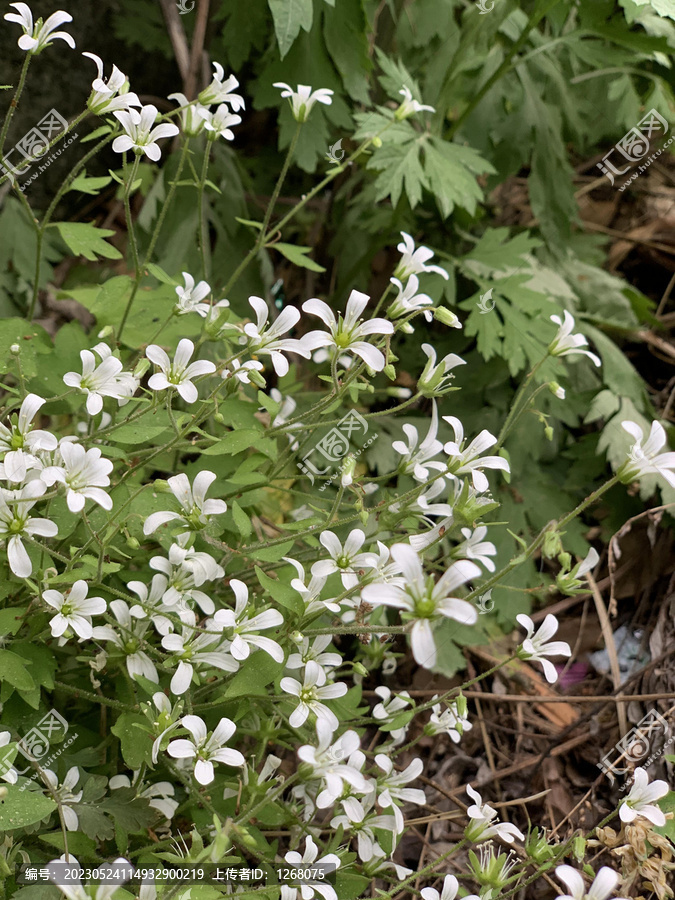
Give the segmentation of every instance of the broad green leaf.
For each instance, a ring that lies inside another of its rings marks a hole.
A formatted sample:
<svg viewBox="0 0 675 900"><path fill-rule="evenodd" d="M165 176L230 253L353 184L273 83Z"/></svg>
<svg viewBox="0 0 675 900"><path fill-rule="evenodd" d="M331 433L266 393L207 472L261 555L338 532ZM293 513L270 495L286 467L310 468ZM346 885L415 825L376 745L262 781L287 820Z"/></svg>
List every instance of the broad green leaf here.
<svg viewBox="0 0 675 900"><path fill-rule="evenodd" d="M95 196L113 180L110 176L93 177L89 177L83 174L74 179L67 191L76 191Z"/></svg>
<svg viewBox="0 0 675 900"><path fill-rule="evenodd" d="M32 688L18 688L21 698L34 709L38 709L40 704L42 686L48 690L54 689L54 675L57 669L57 661L49 648L41 644L27 641L12 642L13 651L23 659L30 668L30 675L34 684Z"/></svg>
<svg viewBox="0 0 675 900"><path fill-rule="evenodd" d="M275 562L281 559L289 553L294 543L293 539L281 544L248 552L248 557L267 562Z"/></svg>
<svg viewBox="0 0 675 900"><path fill-rule="evenodd" d="M276 36L281 58L285 57L299 33L301 28L307 32L311 30L313 18L313 5L312 0L268 0L273 19Z"/></svg>
<svg viewBox="0 0 675 900"><path fill-rule="evenodd" d="M96 261L98 256L110 259L120 259L123 255L114 247L103 239L115 234L114 230L108 229L100 229L93 225L84 223L60 222L53 225L59 232L62 238L71 251L77 256L82 256L91 261Z"/></svg>
<svg viewBox="0 0 675 900"><path fill-rule="evenodd" d="M303 267L315 272L326 272L325 268L321 266L308 257L307 254L311 252L312 247L301 247L281 242L282 243L276 243L271 246L296 265Z"/></svg>
<svg viewBox="0 0 675 900"><path fill-rule="evenodd" d="M17 654L8 650L0 649L0 683L7 682L15 688L21 690L30 690L35 687L35 683L30 673L27 668L27 663Z"/></svg>
<svg viewBox="0 0 675 900"><path fill-rule="evenodd" d="M141 765L150 763L152 747L152 737L146 732L148 721L142 714L128 712L121 714L110 730L120 739L122 755L127 766L133 770L139 769Z"/></svg>
<svg viewBox="0 0 675 900"><path fill-rule="evenodd" d="M229 433L221 440L202 451L204 456L234 455L256 445L256 442L260 441L260 432L252 429L245 429L238 431L233 431Z"/></svg>
<svg viewBox="0 0 675 900"><path fill-rule="evenodd" d="M482 159L478 153L471 148L433 138L426 146L424 168L430 190L434 195L443 217L447 218L456 206L460 206L471 214L475 212L477 203L481 201L483 193L474 176L495 172L491 164Z"/></svg>
<svg viewBox="0 0 675 900"><path fill-rule="evenodd" d="M287 609L299 615L303 614L304 608L304 604L300 596L289 586L281 583L271 578L267 575L256 565L255 569L258 580L261 585L270 595L275 602Z"/></svg>
<svg viewBox="0 0 675 900"><path fill-rule="evenodd" d="M373 67L369 55L368 32L363 0L341 0L338 4L331 3L332 9L324 9L324 37L326 46L341 77L346 90L354 101L369 104L369 92L367 75Z"/></svg>
<svg viewBox="0 0 675 900"><path fill-rule="evenodd" d="M16 634L22 624L22 617L28 607L13 607L0 610L0 636L11 635Z"/></svg>
<svg viewBox="0 0 675 900"><path fill-rule="evenodd" d="M50 338L41 326L29 323L22 319L17 318L3 319L0 329L0 373L16 370L16 360L10 351L10 347L16 343L19 347L19 358L24 376L29 379L34 378L38 370L38 356L49 354L53 350Z"/></svg>
<svg viewBox="0 0 675 900"><path fill-rule="evenodd" d="M233 697L264 696L269 693L267 686L283 672L283 664L275 662L265 651L258 650L245 661L229 683L223 695L223 699Z"/></svg>
<svg viewBox="0 0 675 900"><path fill-rule="evenodd" d="M21 791L19 784L5 785L7 792L6 796L0 800L0 831L8 831L29 826L44 819L57 808L56 803L50 798L39 792L28 790Z"/></svg>

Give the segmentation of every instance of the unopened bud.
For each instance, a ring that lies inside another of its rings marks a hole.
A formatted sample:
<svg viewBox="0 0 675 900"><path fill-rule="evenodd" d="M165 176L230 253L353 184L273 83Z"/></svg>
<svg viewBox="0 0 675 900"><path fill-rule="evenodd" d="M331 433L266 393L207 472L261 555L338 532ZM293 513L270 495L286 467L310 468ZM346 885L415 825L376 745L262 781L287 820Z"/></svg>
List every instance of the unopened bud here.
<svg viewBox="0 0 675 900"><path fill-rule="evenodd" d="M369 518L369 514L367 510L363 510L359 513L359 517L363 525L366 526L368 523Z"/></svg>
<svg viewBox="0 0 675 900"><path fill-rule="evenodd" d="M552 394L561 400L565 399L565 391L557 382L553 381L548 383L548 387Z"/></svg>
<svg viewBox="0 0 675 900"><path fill-rule="evenodd" d="M214 420L220 424L224 424L225 423L225 419L222 413L218 412L217 411L214 415Z"/></svg>
<svg viewBox="0 0 675 900"><path fill-rule="evenodd" d="M110 336L114 335L114 329L111 325L107 325L98 333L97 337L102 340L104 340Z"/></svg>
<svg viewBox="0 0 675 900"><path fill-rule="evenodd" d="M358 674L364 677L368 676L369 673L365 666L359 662L355 662L353 665L353 671Z"/></svg>
<svg viewBox="0 0 675 900"><path fill-rule="evenodd" d="M546 426L544 430L545 436L548 441L552 441L553 439L554 431L552 426L548 425L549 426Z"/></svg>
<svg viewBox="0 0 675 900"><path fill-rule="evenodd" d="M376 136L372 139L372 143L375 148L379 148L382 147L382 139Z"/></svg>
<svg viewBox="0 0 675 900"><path fill-rule="evenodd" d="M129 535L126 539L127 546L134 550L139 549L140 543L137 538L133 537L134 536Z"/></svg>
<svg viewBox="0 0 675 900"><path fill-rule="evenodd" d="M450 327L461 327L458 317L450 310L444 307L438 307L433 310L435 318L442 323Z"/></svg>
<svg viewBox="0 0 675 900"><path fill-rule="evenodd" d="M11 353L16 356L19 355L20 351L20 346L15 343L11 345L10 350Z"/></svg>
<svg viewBox="0 0 675 900"><path fill-rule="evenodd" d="M266 382L263 376L259 371L255 370L249 370L249 376L250 380L257 386L261 388L266 388Z"/></svg>
<svg viewBox="0 0 675 900"><path fill-rule="evenodd" d="M151 363L149 359L145 358L141 358L138 362L134 370L133 374L135 378L139 379L143 377L151 367Z"/></svg>
<svg viewBox="0 0 675 900"><path fill-rule="evenodd" d="M158 479L153 482L153 487L156 492L163 493L168 493L172 491L168 483L165 479Z"/></svg>
<svg viewBox="0 0 675 900"><path fill-rule="evenodd" d="M384 367L383 373L391 380L395 380L396 376L396 371L393 365L389 364Z"/></svg>

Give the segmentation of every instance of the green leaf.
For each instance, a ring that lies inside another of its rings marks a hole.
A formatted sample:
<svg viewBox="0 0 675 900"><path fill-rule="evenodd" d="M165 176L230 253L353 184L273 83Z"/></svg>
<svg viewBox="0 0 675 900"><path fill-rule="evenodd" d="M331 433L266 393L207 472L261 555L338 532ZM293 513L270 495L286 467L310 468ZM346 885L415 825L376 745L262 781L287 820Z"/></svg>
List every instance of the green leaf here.
<svg viewBox="0 0 675 900"><path fill-rule="evenodd" d="M94 859L97 855L97 847L96 842L86 835L80 832L68 832L68 850L80 861L83 859ZM63 834L60 830L52 832L40 834L39 839L45 843L56 848L62 852L64 851L64 841Z"/></svg>
<svg viewBox="0 0 675 900"><path fill-rule="evenodd" d="M25 690L30 691L35 687L35 683L31 675L26 666L31 664L24 662L21 656L8 650L0 650L0 683L7 682L15 688L19 690Z"/></svg>
<svg viewBox="0 0 675 900"><path fill-rule="evenodd" d="M14 344L19 344L19 357L24 377L30 379L36 376L38 369L37 355L49 354L52 349L52 343L44 329L39 326L18 318L3 319L0 329L0 374L12 370L16 371L16 360L10 352L10 347ZM0 233L4 233L0 225Z"/></svg>
<svg viewBox="0 0 675 900"><path fill-rule="evenodd" d="M77 256L82 256L91 261L96 261L98 256L110 259L122 259L122 254L117 249L108 243L104 239L115 234L114 230L108 229L100 229L93 225L84 223L61 222L52 224L59 232L62 238L71 251Z"/></svg>
<svg viewBox="0 0 675 900"><path fill-rule="evenodd" d="M235 501L232 501L231 510L236 527L244 539L250 537L252 530L251 522L248 516L244 513L239 504Z"/></svg>
<svg viewBox="0 0 675 900"><path fill-rule="evenodd" d="M129 712L121 714L111 729L112 733L120 739L122 757L129 768L133 770L139 769L143 763L150 763L152 747L152 738L146 731L148 720L141 714Z"/></svg>
<svg viewBox="0 0 675 900"><path fill-rule="evenodd" d="M312 27L313 15L313 5L312 0L268 0L274 23L275 30L281 58L285 57L299 33L301 28L309 33Z"/></svg>
<svg viewBox="0 0 675 900"><path fill-rule="evenodd" d="M27 607L15 607L0 610L0 636L4 636L10 634L15 635L20 628L22 624L21 618L26 611Z"/></svg>
<svg viewBox="0 0 675 900"><path fill-rule="evenodd" d="M229 683L223 695L223 699L233 697L264 696L268 694L267 686L279 676L283 670L283 664L275 662L265 651L255 651L242 666Z"/></svg>
<svg viewBox="0 0 675 900"><path fill-rule="evenodd" d="M260 439L260 432L252 429L242 429L244 430L230 432L221 440L202 451L202 454L207 456L234 455L243 451L255 445Z"/></svg>
<svg viewBox="0 0 675 900"><path fill-rule="evenodd" d="M303 267L315 272L324 272L327 270L306 256L310 253L312 248L308 247L301 247L281 242L273 244L272 248L276 250L296 265Z"/></svg>
<svg viewBox="0 0 675 900"><path fill-rule="evenodd" d="M51 691L54 687L54 675L57 669L57 662L51 651L44 645L27 641L14 642L12 646L16 652L30 667L30 675L34 684L32 688L18 688L21 698L34 709L38 709L40 704L42 686Z"/></svg>
<svg viewBox="0 0 675 900"><path fill-rule="evenodd" d="M143 830L153 823L157 817L157 813L149 804L147 798L137 797L135 788L120 788L111 792L100 804L101 808L114 820L115 824L121 827L128 832L133 833Z"/></svg>
<svg viewBox="0 0 675 900"><path fill-rule="evenodd" d="M57 809L56 803L50 798L38 792L27 790L21 791L18 784L6 785L7 794L0 802L0 832L23 828L41 821Z"/></svg>
<svg viewBox="0 0 675 900"><path fill-rule="evenodd" d="M152 441L167 430L169 423L163 424L152 422L152 416L140 417L138 422L134 422L123 425L111 432L109 438L112 442L132 445L148 443ZM165 414L164 418L168 418Z"/></svg>
<svg viewBox="0 0 675 900"><path fill-rule="evenodd" d="M342 900L357 900L357 898L363 897L367 888L370 883L370 879L360 875L338 871L336 875L335 888L338 897Z"/></svg>
<svg viewBox="0 0 675 900"><path fill-rule="evenodd" d="M85 172L76 178L69 187L67 191L77 191L94 196L100 193L101 190L109 184L112 180L111 176L92 177L88 177Z"/></svg>
<svg viewBox="0 0 675 900"><path fill-rule="evenodd" d="M331 57L342 79L345 89L352 99L358 102L368 104L369 100L368 74L373 67L370 60L366 17L363 0L340 0L339 4L330 3L333 8L324 10L324 40Z"/></svg>
<svg viewBox="0 0 675 900"><path fill-rule="evenodd" d="M299 615L303 613L304 609L304 605L299 595L289 586L272 579L268 576L256 565L255 569L258 580L261 585L269 594L275 602L287 609Z"/></svg>
<svg viewBox="0 0 675 900"><path fill-rule="evenodd" d="M268 562L275 562L281 559L289 553L294 543L293 539L281 544L253 551L248 553L251 558Z"/></svg>
<svg viewBox="0 0 675 900"><path fill-rule="evenodd" d="M176 279L167 274L163 268L153 263L148 263L145 267L148 272L153 275L156 279L162 283L176 287L175 286L179 283Z"/></svg>
<svg viewBox="0 0 675 900"><path fill-rule="evenodd" d="M428 180L429 188L434 195L443 217L447 218L457 205L474 215L477 203L482 200L483 192L474 175L494 173L495 169L471 148L432 137L425 151L425 164L424 169Z"/></svg>

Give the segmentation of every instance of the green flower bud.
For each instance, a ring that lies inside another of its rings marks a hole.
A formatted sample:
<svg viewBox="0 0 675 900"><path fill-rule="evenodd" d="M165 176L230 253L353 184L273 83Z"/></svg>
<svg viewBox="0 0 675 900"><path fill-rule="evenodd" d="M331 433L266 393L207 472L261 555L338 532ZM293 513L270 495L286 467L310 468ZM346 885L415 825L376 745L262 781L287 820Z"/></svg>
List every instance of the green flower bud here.
<svg viewBox="0 0 675 900"><path fill-rule="evenodd" d="M379 148L382 147L382 139L377 136L373 138L372 143L375 148Z"/></svg>
<svg viewBox="0 0 675 900"><path fill-rule="evenodd" d="M450 310L444 307L437 307L433 309L434 318L444 324L450 327L461 327L457 316Z"/></svg>
<svg viewBox="0 0 675 900"><path fill-rule="evenodd" d="M151 361L144 357L139 360L133 372L134 377L138 379L142 378L151 367Z"/></svg>
<svg viewBox="0 0 675 900"><path fill-rule="evenodd" d="M383 371L386 376L391 380L395 380L396 376L396 371L393 365L389 364L384 367Z"/></svg>

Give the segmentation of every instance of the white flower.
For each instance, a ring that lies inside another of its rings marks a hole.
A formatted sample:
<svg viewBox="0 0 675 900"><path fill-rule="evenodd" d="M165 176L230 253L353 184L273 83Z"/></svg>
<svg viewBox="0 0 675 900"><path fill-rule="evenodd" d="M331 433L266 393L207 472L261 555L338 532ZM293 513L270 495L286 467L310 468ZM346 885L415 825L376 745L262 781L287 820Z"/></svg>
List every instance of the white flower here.
<svg viewBox="0 0 675 900"><path fill-rule="evenodd" d="M110 348L105 343L99 343L92 349L101 357L101 362L97 367L94 352L84 349L80 353L83 369L82 376L74 372L68 372L63 377L64 384L78 389L87 395L86 407L89 415L94 416L101 412L103 405L103 397L112 397L117 399L119 406L126 404L138 388L138 382L131 373L124 373L121 361L112 355Z"/></svg>
<svg viewBox="0 0 675 900"><path fill-rule="evenodd" d="M418 447L419 435L416 427L408 423L403 424L403 430L408 440L407 446L403 441L397 440L392 443L392 449L403 457L397 470L402 474L411 474L419 482L423 482L429 479L429 470L444 471L447 466L440 461L432 461L443 449L443 443L437 439L438 423L437 403L433 402L430 427L425 438Z"/></svg>
<svg viewBox="0 0 675 900"><path fill-rule="evenodd" d="M418 805L425 805L426 797L422 789L409 788L405 786L410 782L416 780L422 773L424 768L422 760L418 758L414 759L403 771L394 773L394 764L391 758L384 754L376 754L375 759L376 765L384 772L384 776L379 776L377 780L377 802L383 809L392 808L398 833L402 833L404 829L404 820L398 805L393 802L397 800L403 803L409 802Z"/></svg>
<svg viewBox="0 0 675 900"><path fill-rule="evenodd" d="M496 836L508 843L513 843L516 837L524 841L524 835L511 823L500 823L497 818L497 811L487 804L483 804L480 794L468 784L467 792L475 803L467 808L467 813L472 821L465 830L465 835L468 840L476 843L487 840Z"/></svg>
<svg viewBox="0 0 675 900"><path fill-rule="evenodd" d="M221 609L216 612L213 622L218 629L233 629L229 651L236 660L242 661L248 658L251 646L266 651L278 664L284 661L284 651L278 643L267 637L257 634L257 632L277 627L284 623L284 618L277 610L269 609L250 618L245 614L249 601L247 584L237 579L230 579L230 585L236 597L235 610Z"/></svg>
<svg viewBox="0 0 675 900"><path fill-rule="evenodd" d="M0 452L5 454L3 459L6 480L14 482L24 482L28 468L35 462L34 455L37 451L43 450L52 451L57 447L57 438L48 431L30 428L32 421L47 400L31 393L24 398L19 411L16 423L8 428L0 422Z"/></svg>
<svg viewBox="0 0 675 900"><path fill-rule="evenodd" d="M464 583L481 575L481 569L475 564L466 560L455 562L434 585L433 578L425 577L420 558L415 550L408 544L395 544L391 549L392 556L402 572L405 579L404 585L400 586L390 583L366 585L361 593L363 598L368 604L389 606L403 610L414 623L411 632L411 645L415 662L426 668L433 668L436 662L436 649L431 622L446 617L465 624L474 624L477 620L477 612L470 603L452 596L451 592Z"/></svg>
<svg viewBox="0 0 675 900"><path fill-rule="evenodd" d="M441 893L432 888L422 888L421 893L423 900L452 900L456 897L459 886L457 879L450 874L445 876Z"/></svg>
<svg viewBox="0 0 675 900"><path fill-rule="evenodd" d="M334 854L328 854L317 860L319 850L312 837L307 835L305 845L305 851L302 857L298 851L289 851L284 858L287 863L295 868L312 867L316 868L325 867L334 867L335 871L340 865L340 858ZM316 891L326 900L338 900L338 896L334 888L329 884L320 882L304 883L300 889L302 900L312 900ZM296 900L298 893L298 889L284 884L281 888L280 900Z"/></svg>
<svg viewBox="0 0 675 900"><path fill-rule="evenodd" d="M44 24L41 18L34 24L32 13L28 5L22 1L9 4L19 12L5 14L4 19L19 24L24 29L24 35L18 40L18 45L21 49L36 55L40 53L56 39L64 40L71 48L75 48L75 42L71 35L61 31L54 31L63 24L72 21L72 15L62 10L58 10L48 17Z"/></svg>
<svg viewBox="0 0 675 900"><path fill-rule="evenodd" d="M443 710L440 703L433 705L430 720L424 731L432 735L444 733L455 743L459 743L463 733L472 729L466 710L462 714L456 701L453 701Z"/></svg>
<svg viewBox="0 0 675 900"><path fill-rule="evenodd" d="M170 690L175 695L183 695L188 689L193 679L194 667L202 664L214 667L226 672L236 672L240 665L229 653L219 647L221 640L220 636L199 632L195 629L196 619L193 612L189 611L182 615L183 620L182 635L173 633L165 635L161 642L164 649L172 653L178 665L170 683Z"/></svg>
<svg viewBox="0 0 675 900"><path fill-rule="evenodd" d="M170 822L179 804L176 800L171 799L175 793L174 785L169 782L164 781L151 784L137 792L136 796L147 799L149 806L157 810ZM141 770L135 770L133 782L125 775L116 775L109 779L109 789L114 790L135 787ZM139 900L143 900L143 892L142 887Z"/></svg>
<svg viewBox="0 0 675 900"><path fill-rule="evenodd" d="M43 769L43 775L49 783L52 792L58 796L60 809L66 829L70 831L77 831L79 827L78 816L71 806L80 802L84 791L73 792L80 778L78 767L74 766L69 769L61 785L59 784L57 775L49 769Z"/></svg>
<svg viewBox="0 0 675 900"><path fill-rule="evenodd" d="M169 550L169 559L157 556L150 559L150 567L164 574L153 578L153 592L156 578L163 577L163 584L159 598L164 606L177 606L179 611L187 608L187 601L195 601L206 615L212 615L215 609L214 603L208 595L195 588L207 582L224 577L224 571L209 554L192 550L186 550L179 544L174 543Z"/></svg>
<svg viewBox="0 0 675 900"><path fill-rule="evenodd" d="M349 785L352 791L363 794L372 792L373 787L359 770L365 762L365 755L360 752L360 740L356 732L349 730L333 742L333 730L325 719L319 718L316 723L318 742L316 746L304 745L298 749L298 756L301 761L312 767L312 778L321 779L324 786L316 801L317 808L324 809L334 804L345 789L345 784Z"/></svg>
<svg viewBox="0 0 675 900"><path fill-rule="evenodd" d="M372 712L374 718L383 723L389 724L396 718L397 714L411 704L411 698L407 691L402 691L397 695L393 695L390 689L385 686L377 686L374 691L377 696L381 698L381 702L375 705Z"/></svg>
<svg viewBox="0 0 675 900"><path fill-rule="evenodd" d="M203 113L208 113L208 109L199 103L194 102L190 102L184 94L180 92L176 92L168 95L168 99L174 100L179 104L180 110L180 116L183 132L188 137L195 137L203 131L205 123Z"/></svg>
<svg viewBox="0 0 675 900"><path fill-rule="evenodd" d="M433 251L423 245L416 249L414 240L409 234L402 232L403 241L396 247L403 255L393 276L402 282L408 280L410 276L422 273L433 272L441 275L444 279L448 281L448 274L442 267L426 264L434 256Z"/></svg>
<svg viewBox="0 0 675 900"><path fill-rule="evenodd" d="M235 112L245 108L245 103L243 98L239 95L230 92L239 86L237 79L232 74L223 82L224 71L223 67L219 63L215 62L213 64L215 72L211 84L201 92L198 96L199 103L205 106L216 104L228 103Z"/></svg>
<svg viewBox="0 0 675 900"><path fill-rule="evenodd" d="M411 90L408 87L404 86L399 92L404 98L399 107L395 113L396 120L400 121L408 117L413 114L423 111L435 112L435 108L431 106L421 104L413 98Z"/></svg>
<svg viewBox="0 0 675 900"><path fill-rule="evenodd" d="M209 736L204 720L194 715L186 715L181 720L181 725L192 734L192 739L175 739L168 746L168 754L177 759L192 758L196 759L194 771L195 777L199 784L207 785L213 782L215 776L213 763L218 762L235 767L245 766L245 760L240 752L224 746L236 730L235 724L228 718L222 717L215 729Z"/></svg>
<svg viewBox="0 0 675 900"><path fill-rule="evenodd" d="M235 136L230 127L240 124L242 120L240 116L235 114L231 113L227 105L224 103L218 106L214 114L207 109L202 108L199 113L204 121L204 127L209 133L209 140L214 140L219 136L227 140L232 141Z"/></svg>
<svg viewBox="0 0 675 900"><path fill-rule="evenodd" d="M18 780L18 774L16 770L5 761L9 756L9 751L6 755L3 751L0 755L0 778L10 784L15 784ZM8 731L0 731L0 748L6 747L11 741L11 733Z"/></svg>
<svg viewBox="0 0 675 900"><path fill-rule="evenodd" d="M562 593L572 593L583 587L582 577L595 568L599 560L599 554L592 546L584 560L577 564L568 572L563 570L556 576L556 586Z"/></svg>
<svg viewBox="0 0 675 900"><path fill-rule="evenodd" d="M427 295L419 292L419 280L416 275L411 275L405 288L399 279L392 277L389 281L398 288L398 295L386 311L391 319L395 319L424 308L424 307L433 305L433 300ZM431 311L427 310L424 314L425 320L430 323L433 317Z"/></svg>
<svg viewBox="0 0 675 900"><path fill-rule="evenodd" d="M555 868L556 876L567 887L569 894L559 895L555 900L606 900L613 892L619 880L619 875L609 867L602 867L598 872L589 890L586 890L582 874L569 865L562 865ZM615 898L615 900L625 900L625 898Z"/></svg>
<svg viewBox="0 0 675 900"><path fill-rule="evenodd" d="M28 514L39 498L46 491L46 487L40 480L33 480L25 485L13 500L8 501L0 493L0 540L5 541L10 570L19 577L26 578L32 574L32 564L21 538L37 535L45 537L55 537L59 531L57 525L44 518L31 518Z"/></svg>
<svg viewBox="0 0 675 900"><path fill-rule="evenodd" d="M130 610L125 600L115 599L110 602L110 608L121 628L122 635L118 634L112 627L107 625L93 627L92 636L95 640L111 641L124 654L127 670L132 679L142 676L157 684L159 679L155 666L145 652L141 648L150 620L145 617L145 613L137 604Z"/></svg>
<svg viewBox="0 0 675 900"><path fill-rule="evenodd" d="M217 476L209 470L203 470L195 477L192 488L187 476L183 473L170 477L167 482L170 489L182 507L183 513L164 511L153 513L144 521L144 535L150 535L161 525L174 520L182 521L190 532L201 530L208 524L211 517L225 513L227 509L227 505L224 501L216 499L205 499L206 492Z"/></svg>
<svg viewBox="0 0 675 900"><path fill-rule="evenodd" d="M623 483L629 483L647 474L657 474L664 478L671 487L675 487L675 452L658 453L667 443L666 431L659 422L654 421L651 426L650 433L643 446L643 431L637 423L630 421L623 421L621 426L634 438L635 443L631 449L630 457L619 469L617 473Z"/></svg>
<svg viewBox="0 0 675 900"><path fill-rule="evenodd" d="M92 83L92 93L87 102L87 106L92 113L100 116L116 110L128 109L133 106L138 106L142 105L136 93L128 91L129 83L126 75L119 70L117 66L113 65L112 73L106 83L103 79L103 62L101 58L93 53L86 52L81 55L88 57L93 60L97 68L98 76Z"/></svg>
<svg viewBox="0 0 675 900"><path fill-rule="evenodd" d="M299 122L305 122L316 102L326 105L331 105L332 99L333 91L328 89L318 89L314 92L311 86L303 85L298 85L295 91L288 84L281 82L276 82L273 86L281 89L281 98L289 98L293 114L294 119Z"/></svg>
<svg viewBox="0 0 675 900"><path fill-rule="evenodd" d="M91 499L105 510L111 510L114 502L102 488L110 485L109 475L113 468L113 463L109 460L101 457L101 451L97 446L86 451L82 445L63 440L59 446L58 451L63 464L46 467L41 473L41 480L51 487L56 481L66 485L66 501L70 512L81 512L84 508L86 500Z"/></svg>
<svg viewBox="0 0 675 900"><path fill-rule="evenodd" d="M303 684L293 678L285 677L281 679L280 686L282 690L298 698L299 702L291 715L289 720L291 727L297 728L304 724L311 712L315 713L318 719L323 719L333 731L337 729L339 721L335 715L322 701L328 699L333 699L343 696L347 693L347 684L341 683L325 684L326 674L315 661L309 661L306 665Z"/></svg>
<svg viewBox="0 0 675 900"><path fill-rule="evenodd" d="M286 663L286 668L292 670L303 668L309 661L313 660L323 669L336 667L342 664L342 656L335 652L325 652L333 637L329 634L316 636L311 645L309 637L303 637L299 644L299 652L290 654Z"/></svg>
<svg viewBox="0 0 675 900"><path fill-rule="evenodd" d="M293 307L286 307L268 328L267 323L270 312L268 305L261 297L251 296L248 301L256 314L256 324L250 323L245 324L243 330L246 337L242 337L241 341L247 344L249 350L256 355L269 355L276 373L280 376L287 375L290 366L282 352L293 352L309 359L309 353L305 349L302 341L294 339L281 339L281 335L288 331L295 326L300 318L300 312Z"/></svg>
<svg viewBox="0 0 675 900"><path fill-rule="evenodd" d="M142 107L139 113L136 109L118 110L113 113L121 124L126 134L118 136L113 142L112 149L116 152L122 153L133 149L137 156L144 154L152 161L158 161L161 156L161 151L156 141L163 138L175 136L179 133L179 129L174 123L163 123L154 127L158 112L157 108L150 104Z"/></svg>
<svg viewBox="0 0 675 900"><path fill-rule="evenodd" d="M331 827L336 828L341 826L350 835L355 833L357 838L358 854L362 861L367 862L377 857L381 858L387 855L379 844L373 829L385 830L391 833L393 843L397 832L396 822L393 816L372 816L371 811L374 801L374 794L370 793L360 803L355 797L347 797L341 801L345 814L334 817L331 821Z"/></svg>
<svg viewBox="0 0 675 900"><path fill-rule="evenodd" d="M456 440L445 443L443 450L449 455L447 477L455 481L458 475L470 473L475 490L479 492L486 492L490 486L488 480L481 468L498 469L509 472L509 464L504 458L497 456L479 456L483 451L497 443L497 439L488 430L483 430L468 446L464 448L464 432L463 425L457 417L444 415L443 420L453 427Z"/></svg>
<svg viewBox="0 0 675 900"><path fill-rule="evenodd" d="M598 356L587 350L580 349L588 344L587 338L580 334L572 334L576 322L570 312L565 310L563 319L556 315L549 316L551 320L560 327L548 349L549 356L559 357L582 354L590 358L596 366L601 366L601 361Z"/></svg>
<svg viewBox="0 0 675 900"><path fill-rule="evenodd" d="M321 600L320 596L327 580L327 576L318 576L312 573L309 585L304 584L306 579L304 568L297 560L287 557L282 557L285 561L293 565L297 571L298 577L291 580L290 584L291 588L300 594L305 605L305 615L327 609L336 614L340 612L339 604L326 600Z"/></svg>
<svg viewBox="0 0 675 900"><path fill-rule="evenodd" d="M179 286L174 289L178 297L178 301L175 308L179 315L181 315L191 312L196 312L203 318L207 316L211 309L211 305L202 301L207 297L211 290L209 284L205 281L200 281L195 287L195 280L188 272L182 272L185 283L184 287Z"/></svg>
<svg viewBox="0 0 675 900"><path fill-rule="evenodd" d="M153 764L157 764L159 753L165 738L173 731L180 726L180 715L184 701L180 700L173 705L167 696L163 692L159 691L152 695L152 701L157 711L157 715L154 719L150 705L145 706L147 716L153 718L153 733L156 737L153 743L151 756Z"/></svg>
<svg viewBox="0 0 675 900"><path fill-rule="evenodd" d="M461 532L465 539L453 549L453 555L457 558L466 558L475 560L486 568L490 573L495 571L495 564L490 557L496 555L497 551L495 545L488 541L482 540L486 537L488 530L486 526L480 525L473 531L469 528L462 528Z"/></svg>
<svg viewBox="0 0 675 900"><path fill-rule="evenodd" d="M192 382L193 378L212 373L216 371L216 366L212 361L200 360L190 363L195 347L193 342L185 337L179 341L172 364L165 351L157 345L151 345L146 348L146 356L162 370L152 375L148 382L148 386L153 390L175 389L186 403L194 403L198 398L198 390Z"/></svg>
<svg viewBox="0 0 675 900"><path fill-rule="evenodd" d="M257 360L249 360L242 364L236 357L229 362L233 370L223 369L221 376L224 380L228 378L233 378L243 384L250 384L253 380L251 373L255 371L260 373L264 367L262 363Z"/></svg>
<svg viewBox="0 0 675 900"><path fill-rule="evenodd" d="M546 679L551 685L557 681L558 675L554 665L545 657L549 656L571 656L571 649L567 643L560 641L550 641L551 637L557 632L559 624L555 616L549 613L535 635L535 625L530 617L521 613L515 617L519 624L527 630L527 637L523 642L518 654L521 659L539 661L542 665Z"/></svg>
<svg viewBox="0 0 675 900"><path fill-rule="evenodd" d="M77 874L84 871L73 854L69 853L51 861L42 868L47 871L49 878L68 900L111 900L122 884L133 877L134 868L127 859L120 857L109 863L98 864L96 868L104 883L89 883L83 886ZM75 877L69 880L67 884L63 884L65 864L74 869ZM139 896L144 900L156 900L153 896L144 893L144 887L141 887Z"/></svg>
<svg viewBox="0 0 675 900"><path fill-rule="evenodd" d="M344 588L354 588L359 582L360 570L364 568L374 568L377 563L377 558L374 553L358 553L365 540L365 533L360 529L353 529L348 536L343 547L340 541L332 531L323 531L320 536L320 542L328 551L331 558L327 560L320 560L312 565L312 575L319 577L327 577L334 572L340 572Z"/></svg>
<svg viewBox="0 0 675 900"><path fill-rule="evenodd" d="M666 824L666 819L664 814L655 802L666 795L670 789L667 781L659 780L649 783L649 777L645 769L638 766L634 771L633 784L629 793L623 798L619 807L619 815L622 822L633 822L639 815L647 818L653 825L661 827Z"/></svg>
<svg viewBox="0 0 675 900"><path fill-rule="evenodd" d="M347 301L344 316L340 315L336 318L335 313L324 301L314 298L303 303L302 310L322 319L329 328L329 333L318 331L309 332L300 340L311 351L321 347L333 347L332 355L338 355L345 351L356 354L374 371L379 372L385 367L385 357L381 351L363 339L370 335L391 335L394 330L392 323L382 318L376 318L363 322L360 318L370 298L369 295L353 289Z"/></svg>
<svg viewBox="0 0 675 900"><path fill-rule="evenodd" d="M437 365L436 360L436 350L429 344L423 343L421 348L428 358L424 369L418 380L418 390L425 396L429 397L440 396L448 391L454 377L448 373L457 366L466 364L466 361L454 353L448 354L442 358Z"/></svg>
<svg viewBox="0 0 675 900"><path fill-rule="evenodd" d="M100 597L87 597L88 591L87 581L79 580L73 583L72 589L64 594L51 588L42 592L42 599L58 613L50 620L51 636L60 637L72 630L82 640L92 638L92 628L91 616L101 614L106 611L106 601Z"/></svg>

